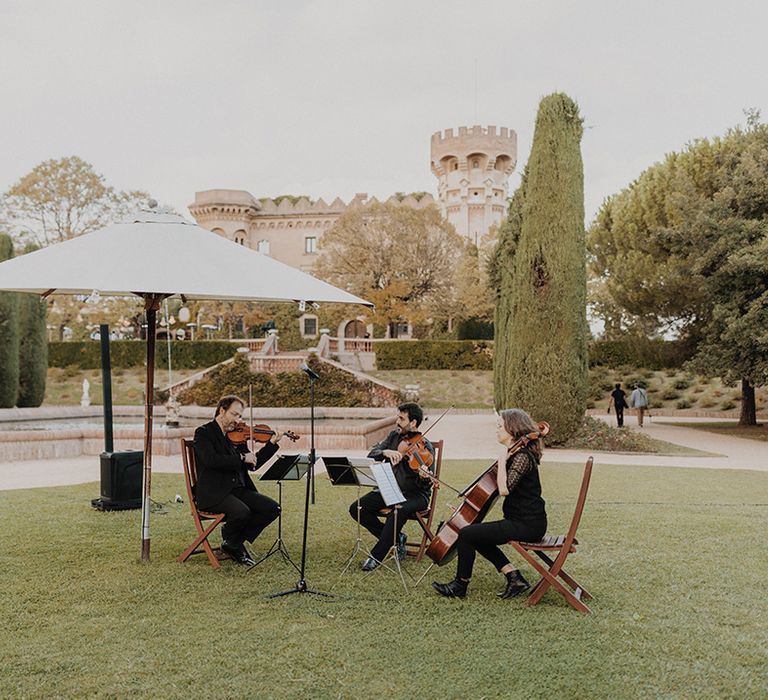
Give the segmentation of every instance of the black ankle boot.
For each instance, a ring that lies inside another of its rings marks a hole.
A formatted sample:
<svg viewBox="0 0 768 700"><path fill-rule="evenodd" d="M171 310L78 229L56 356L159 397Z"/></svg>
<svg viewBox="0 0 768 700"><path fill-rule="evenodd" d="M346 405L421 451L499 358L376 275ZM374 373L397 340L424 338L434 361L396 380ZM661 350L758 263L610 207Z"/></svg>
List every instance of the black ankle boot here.
<svg viewBox="0 0 768 700"><path fill-rule="evenodd" d="M497 594L498 598L505 599L512 598L529 589L530 585L526 579L522 575L519 571L514 571L505 574L507 581L505 590Z"/></svg>
<svg viewBox="0 0 768 700"><path fill-rule="evenodd" d="M456 578L449 583L443 584L444 583L433 582L433 587L437 592L443 596L448 597L464 598L466 595L469 581L464 581Z"/></svg>

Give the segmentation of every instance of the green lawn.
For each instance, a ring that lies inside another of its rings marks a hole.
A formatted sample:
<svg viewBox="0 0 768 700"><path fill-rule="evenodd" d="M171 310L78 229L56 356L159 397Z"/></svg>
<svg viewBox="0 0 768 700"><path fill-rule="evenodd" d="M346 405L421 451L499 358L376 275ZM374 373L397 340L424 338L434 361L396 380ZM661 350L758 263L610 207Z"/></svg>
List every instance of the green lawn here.
<svg viewBox="0 0 768 700"><path fill-rule="evenodd" d="M102 375L100 369L84 370L74 367L48 369L44 406L65 405L80 405L83 380L87 378L90 384L91 404L102 405ZM112 369L112 397L114 405L143 405L146 372L144 368L117 369ZM168 384L168 370L157 369L155 375L155 385L164 389ZM174 383L200 371L195 369L173 370L172 379Z"/></svg>
<svg viewBox="0 0 768 700"><path fill-rule="evenodd" d="M755 472L607 466L598 462L579 537L581 550L569 560L572 572L594 595L592 616L577 614L551 591L537 608L525 608L524 600L500 601L495 595L503 580L480 559L466 601L450 601L435 595L428 582L452 578L454 564L432 571L418 589L404 596L399 581L381 570L368 577L356 569L337 582L337 574L354 544L355 526L345 511L356 492L318 479L317 502L310 510L308 584L337 594L332 600L303 594L270 601L265 594L294 586L296 573L274 557L250 574L228 562L216 573L201 556L181 566L174 558L194 536L187 505L166 504L152 519L152 564L139 563L139 512L98 513L88 506L99 485L0 492L5 523L0 535L0 581L5 635L0 643L0 697L102 697L441 698L636 698L763 698L768 692L766 631L768 624L763 588L768 572L761 539L754 539L768 507L768 475ZM582 465L549 464L541 471L552 531L565 529L581 476ZM291 553L299 560L304 483L284 487L284 534ZM461 487L488 464L446 461L443 478ZM165 503L184 490L181 475L156 474L153 498ZM275 537L274 525L257 541L256 552L264 551ZM446 515L447 489L440 495L440 518ZM418 574L424 569L409 559L407 569Z"/></svg>
<svg viewBox="0 0 768 700"><path fill-rule="evenodd" d="M742 426L732 421L714 421L712 422L691 423L693 422L668 423L671 425L678 425L683 427L735 437L751 439L764 442L768 441L768 431L764 423L759 423L754 426Z"/></svg>

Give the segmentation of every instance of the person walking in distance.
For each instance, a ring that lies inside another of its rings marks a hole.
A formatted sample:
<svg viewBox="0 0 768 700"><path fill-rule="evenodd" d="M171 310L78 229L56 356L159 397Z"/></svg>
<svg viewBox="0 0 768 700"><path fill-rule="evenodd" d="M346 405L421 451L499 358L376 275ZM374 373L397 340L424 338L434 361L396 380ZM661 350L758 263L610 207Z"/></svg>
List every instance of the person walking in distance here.
<svg viewBox="0 0 768 700"><path fill-rule="evenodd" d="M646 390L638 384L635 384L630 400L631 406L637 410L638 422L638 426L642 428L643 427L644 417L648 407L648 398Z"/></svg>
<svg viewBox="0 0 768 700"><path fill-rule="evenodd" d="M621 388L621 384L616 382L614 390L610 393L609 413L611 404L615 410L618 427L623 427L624 423L624 408L628 407L626 399L626 393Z"/></svg>

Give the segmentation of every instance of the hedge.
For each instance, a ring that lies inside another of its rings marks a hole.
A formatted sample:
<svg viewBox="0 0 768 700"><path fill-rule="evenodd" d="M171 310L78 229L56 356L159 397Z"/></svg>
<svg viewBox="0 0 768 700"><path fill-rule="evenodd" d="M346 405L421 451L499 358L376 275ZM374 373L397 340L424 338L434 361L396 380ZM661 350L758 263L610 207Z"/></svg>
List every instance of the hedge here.
<svg viewBox="0 0 768 700"><path fill-rule="evenodd" d="M225 341L171 341L171 362L174 369L192 369L209 367L232 357L236 352L237 344ZM84 369L96 369L101 367L100 342L91 340L74 342L49 342L49 367L59 367L74 366ZM110 356L112 368L127 368L144 366L146 358L146 342L133 340L110 341ZM168 362L167 340L156 341L155 364L157 368L167 368Z"/></svg>
<svg viewBox="0 0 768 700"><path fill-rule="evenodd" d="M438 341L420 340L418 341L392 341L375 343L377 370L412 369L492 370L492 343L487 341Z"/></svg>
<svg viewBox="0 0 768 700"><path fill-rule="evenodd" d="M590 366L600 365L615 368L625 365L635 367L643 367L655 370L681 367L695 353L695 347L692 343L681 341L649 340L644 338L629 338L621 340L611 341L602 340L590 342L589 351L589 362Z"/></svg>
<svg viewBox="0 0 768 700"><path fill-rule="evenodd" d="M493 342L485 341L420 340L416 341L388 341L375 343L377 370L416 369L492 370ZM601 365L611 367L619 367L623 365L653 369L678 368L693 355L695 348L689 343L678 341L634 339L616 341L593 340L589 345L589 366Z"/></svg>

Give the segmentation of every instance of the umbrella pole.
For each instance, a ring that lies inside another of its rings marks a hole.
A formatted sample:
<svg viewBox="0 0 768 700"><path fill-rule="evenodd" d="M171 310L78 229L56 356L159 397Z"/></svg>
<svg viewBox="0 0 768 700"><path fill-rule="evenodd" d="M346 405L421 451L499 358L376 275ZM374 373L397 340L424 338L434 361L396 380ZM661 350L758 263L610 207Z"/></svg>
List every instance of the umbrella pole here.
<svg viewBox="0 0 768 700"><path fill-rule="evenodd" d="M150 521L152 453L154 373L156 313L159 308L161 299L159 295L148 295L145 299L145 308L147 319L147 349L145 397L143 469L142 490L142 532L141 561L150 562Z"/></svg>

